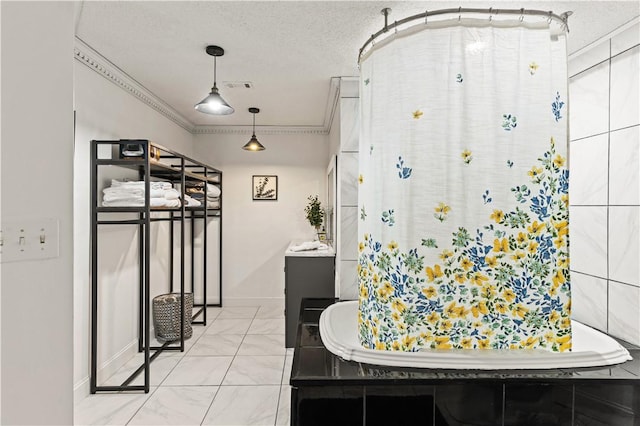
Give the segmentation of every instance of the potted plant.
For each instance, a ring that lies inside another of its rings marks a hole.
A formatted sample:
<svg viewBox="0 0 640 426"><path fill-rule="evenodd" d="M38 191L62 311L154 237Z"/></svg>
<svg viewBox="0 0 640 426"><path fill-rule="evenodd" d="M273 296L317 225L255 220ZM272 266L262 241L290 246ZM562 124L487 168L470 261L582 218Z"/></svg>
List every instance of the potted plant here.
<svg viewBox="0 0 640 426"><path fill-rule="evenodd" d="M318 233L319 239L322 239L320 235L321 233L321 227L323 222L324 216L324 211L321 206L320 202L317 195L308 197L309 203L305 208L306 218L312 227L313 226L315 228L317 233Z"/></svg>

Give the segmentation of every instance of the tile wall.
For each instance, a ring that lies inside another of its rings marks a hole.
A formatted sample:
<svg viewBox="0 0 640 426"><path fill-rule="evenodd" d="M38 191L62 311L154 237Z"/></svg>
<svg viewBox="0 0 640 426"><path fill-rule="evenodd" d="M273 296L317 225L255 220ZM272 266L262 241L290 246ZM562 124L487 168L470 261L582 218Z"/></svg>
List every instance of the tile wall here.
<svg viewBox="0 0 640 426"><path fill-rule="evenodd" d="M573 315L575 319L635 344L640 344L640 69L640 17L616 31L609 37L569 57L570 93L570 240L573 302Z"/></svg>

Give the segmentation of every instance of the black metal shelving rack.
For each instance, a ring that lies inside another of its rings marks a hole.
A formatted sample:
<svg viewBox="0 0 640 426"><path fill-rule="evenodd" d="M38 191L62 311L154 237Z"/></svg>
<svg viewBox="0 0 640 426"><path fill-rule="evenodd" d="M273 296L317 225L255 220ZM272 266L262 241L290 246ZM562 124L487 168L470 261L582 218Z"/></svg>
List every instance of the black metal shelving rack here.
<svg viewBox="0 0 640 426"><path fill-rule="evenodd" d="M174 255L174 231L177 223L180 229L180 261L179 282L181 298L181 311L184 311L185 275L185 222L190 222L190 264L191 292L195 294L195 222L201 219L203 228L202 263L202 303L194 303L195 310L192 316L192 324L207 325L206 307L222 307L222 196L218 208L208 208L207 203L207 184L222 186L222 172L212 167L146 140L91 140L91 169L90 174L91 198L91 333L90 392L139 391L150 392L150 363L164 350L184 351L184 325L181 321L180 339L174 342L167 342L160 346L151 346L150 329L150 313L151 285L150 257L151 249L150 228L151 222L168 221L170 225L169 238L169 292L174 291ZM102 386L97 384L99 280L98 275L98 228L102 225L137 225L139 240L139 299L138 352L144 352L144 360L141 366L118 386ZM138 171L138 179L145 182L145 204L141 207L100 207L98 197L99 166L116 166ZM207 303L207 249L208 245L207 228L210 218L219 218L218 250L220 255L218 271L219 303ZM182 194L180 208L150 208L150 183L152 178L178 184ZM187 207L183 201L187 182L204 183L204 204L199 207ZM120 158L121 145L138 144L144 149L140 157ZM103 213L124 213L128 217L124 219L101 219ZM144 371L144 385L130 385L132 381ZM107 146L106 153L100 151L99 146ZM138 219L131 219L131 213L138 213ZM99 158L101 154L109 158Z"/></svg>

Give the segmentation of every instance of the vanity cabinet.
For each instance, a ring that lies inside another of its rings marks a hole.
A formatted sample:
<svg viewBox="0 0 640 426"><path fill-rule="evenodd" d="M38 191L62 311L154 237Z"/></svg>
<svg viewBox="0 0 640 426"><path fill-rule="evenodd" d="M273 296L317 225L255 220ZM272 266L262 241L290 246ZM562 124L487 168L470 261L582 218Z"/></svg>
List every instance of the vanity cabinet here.
<svg viewBox="0 0 640 426"><path fill-rule="evenodd" d="M303 298L335 298L335 252L332 248L328 250L318 251L294 252L288 249L285 253L285 347L290 348L295 347L297 328L299 319L300 305Z"/></svg>

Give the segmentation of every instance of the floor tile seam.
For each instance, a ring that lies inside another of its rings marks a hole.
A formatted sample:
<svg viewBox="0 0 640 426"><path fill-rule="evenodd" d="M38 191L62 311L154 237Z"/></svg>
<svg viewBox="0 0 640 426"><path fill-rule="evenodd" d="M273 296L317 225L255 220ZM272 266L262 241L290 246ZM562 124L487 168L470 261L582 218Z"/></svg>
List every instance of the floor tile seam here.
<svg viewBox="0 0 640 426"><path fill-rule="evenodd" d="M215 400L217 396L220 391L221 385L218 385L217 388L216 392L214 393L213 397L210 402L200 423L200 425L203 425L205 420L207 417Z"/></svg>
<svg viewBox="0 0 640 426"><path fill-rule="evenodd" d="M125 425L129 425L133 419L140 411L146 404L159 388L161 386L155 386L153 391L148 394L146 399L144 401L135 411L129 419L125 424Z"/></svg>

